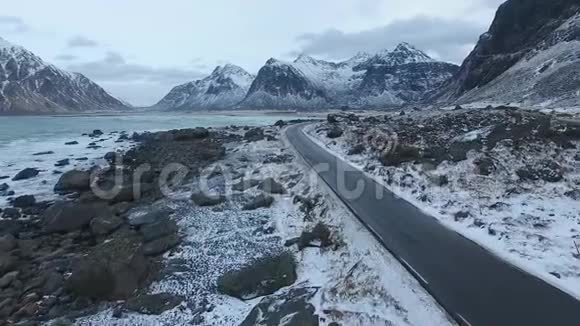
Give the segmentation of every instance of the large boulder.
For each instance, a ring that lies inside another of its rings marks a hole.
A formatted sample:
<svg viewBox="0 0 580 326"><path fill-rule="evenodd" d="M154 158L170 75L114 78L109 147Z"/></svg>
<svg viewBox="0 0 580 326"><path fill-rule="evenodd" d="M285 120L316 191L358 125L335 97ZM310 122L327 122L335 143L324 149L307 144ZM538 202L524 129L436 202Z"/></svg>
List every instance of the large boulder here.
<svg viewBox="0 0 580 326"><path fill-rule="evenodd" d="M17 197L12 201L12 206L19 208L24 208L34 206L36 203L36 198L32 195L25 195Z"/></svg>
<svg viewBox="0 0 580 326"><path fill-rule="evenodd" d="M241 178L243 179L239 181L239 182L232 185L232 190L236 191L243 192L260 184L260 181L256 179Z"/></svg>
<svg viewBox="0 0 580 326"><path fill-rule="evenodd" d="M417 147L404 145L398 145L395 150L384 154L379 160L386 166L397 166L403 163L408 162L412 162L420 159L421 157L420 151Z"/></svg>
<svg viewBox="0 0 580 326"><path fill-rule="evenodd" d="M173 133L173 139L176 141L187 141L203 139L207 138L210 134L208 130L205 128L200 127L192 129L174 130Z"/></svg>
<svg viewBox="0 0 580 326"><path fill-rule="evenodd" d="M114 238L97 246L74 267L72 273L67 281L66 286L71 292L78 296L99 300L117 300L126 299L132 296L145 280L149 272L150 262L145 258L139 239L130 235Z"/></svg>
<svg viewBox="0 0 580 326"><path fill-rule="evenodd" d="M261 194L257 196L252 198L243 206L243 210L255 210L261 208L270 208L274 201L274 198L270 196L263 194Z"/></svg>
<svg viewBox="0 0 580 326"><path fill-rule="evenodd" d="M143 251L146 256L157 256L162 254L172 249L178 245L182 241L178 234L172 234L167 236L163 237L147 242L143 246Z"/></svg>
<svg viewBox="0 0 580 326"><path fill-rule="evenodd" d="M175 221L168 219L163 219L158 221L151 224L147 224L142 226L139 230L145 242L149 242L155 240L171 235L178 233L178 227Z"/></svg>
<svg viewBox="0 0 580 326"><path fill-rule="evenodd" d="M251 142L259 141L264 139L265 138L264 131L262 128L253 128L245 133L244 135L244 139Z"/></svg>
<svg viewBox="0 0 580 326"><path fill-rule="evenodd" d="M141 295L127 300L123 307L128 310L142 314L155 315L159 315L166 311L170 310L181 304L185 298L168 293L157 293L159 294L145 295Z"/></svg>
<svg viewBox="0 0 580 326"><path fill-rule="evenodd" d="M0 236L0 253L3 252L9 252L11 251L17 247L17 241L15 237L11 234L6 234L2 236Z"/></svg>
<svg viewBox="0 0 580 326"><path fill-rule="evenodd" d="M341 137L343 134L344 133L342 129L337 126L333 126L328 130L327 135L328 138L333 139Z"/></svg>
<svg viewBox="0 0 580 326"><path fill-rule="evenodd" d="M272 178L268 178L264 180L259 184L258 189L259 189L265 192L273 194L286 194L286 190L284 186Z"/></svg>
<svg viewBox="0 0 580 326"><path fill-rule="evenodd" d="M106 204L100 203L86 203L86 204L71 202L57 202L51 206L42 214L41 219L42 227L43 231L48 233L63 232L70 232L88 226L95 217L110 214L110 209Z"/></svg>
<svg viewBox="0 0 580 326"><path fill-rule="evenodd" d="M54 191L58 193L67 193L85 191L90 190L91 180L89 171L71 170L61 175L61 176L54 188Z"/></svg>
<svg viewBox="0 0 580 326"><path fill-rule="evenodd" d="M118 229L124 223L123 219L117 216L110 210L105 210L99 215L92 219L90 223L91 232L95 235L100 236L104 236L109 234Z"/></svg>
<svg viewBox="0 0 580 326"><path fill-rule="evenodd" d="M287 247L296 244L298 245L298 249L301 250L307 247L328 247L332 245L331 232L327 226L323 223L319 223L310 231L305 231L297 238L289 240L286 243Z"/></svg>
<svg viewBox="0 0 580 326"><path fill-rule="evenodd" d="M149 211L132 211L128 218L128 221L131 226L138 227L143 225L155 223L161 221L167 220L173 212L172 208L166 207L157 207L159 208L154 208Z"/></svg>
<svg viewBox="0 0 580 326"><path fill-rule="evenodd" d="M201 207L213 206L221 204L221 203L225 202L226 198L222 195L216 194L208 194L202 191L196 191L192 193L191 198L193 202L197 205Z"/></svg>
<svg viewBox="0 0 580 326"><path fill-rule="evenodd" d="M271 326L285 325L286 326L319 326L319 320L315 307L309 301L317 294L318 288L296 288L280 294L269 296L261 300L259 304L254 307L245 319L239 326L252 326L256 325Z"/></svg>
<svg viewBox="0 0 580 326"><path fill-rule="evenodd" d="M548 161L543 161L535 165L528 165L524 167L517 170L516 173L521 180L525 180L534 181L542 180L548 182L558 182L564 179L563 173L563 169L557 162L550 160L546 160Z"/></svg>
<svg viewBox="0 0 580 326"><path fill-rule="evenodd" d="M104 194L104 198L108 200L112 204L124 202L130 202L137 201L144 197L153 190L153 185L146 183L137 183L133 184L125 184L114 188Z"/></svg>
<svg viewBox="0 0 580 326"><path fill-rule="evenodd" d="M250 300L258 297L272 294L282 288L293 284L297 280L296 269L296 263L291 253L284 252L278 255L263 257L238 270L231 271L221 276L218 280L218 290L222 293L244 300Z"/></svg>
<svg viewBox="0 0 580 326"><path fill-rule="evenodd" d="M25 168L16 174L12 179L13 181L17 181L24 180L32 178L36 176L40 173L40 170L39 170L35 168Z"/></svg>

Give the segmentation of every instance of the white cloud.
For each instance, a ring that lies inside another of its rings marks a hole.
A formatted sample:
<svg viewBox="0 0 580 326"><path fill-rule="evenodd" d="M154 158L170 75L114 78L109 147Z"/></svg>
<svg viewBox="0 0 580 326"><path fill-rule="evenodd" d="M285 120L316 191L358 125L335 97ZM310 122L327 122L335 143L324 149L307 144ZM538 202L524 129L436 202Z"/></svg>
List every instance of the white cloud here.
<svg viewBox="0 0 580 326"><path fill-rule="evenodd" d="M99 43L95 41L82 36L75 36L68 41L67 45L71 48L89 48L98 47Z"/></svg>
<svg viewBox="0 0 580 326"><path fill-rule="evenodd" d="M206 74L197 70L177 68L160 68L141 64L129 63L120 53L110 51L104 57L98 60L69 64L67 69L71 71L79 72L94 80L109 89L114 89L113 94L121 94L121 98L135 105L152 105L168 92L171 88L179 84L191 81L202 77ZM138 92L139 87L147 88L147 92Z"/></svg>
<svg viewBox="0 0 580 326"><path fill-rule="evenodd" d="M0 16L0 31L6 33L20 33L28 31L30 29L28 25L24 22L22 18L14 16Z"/></svg>

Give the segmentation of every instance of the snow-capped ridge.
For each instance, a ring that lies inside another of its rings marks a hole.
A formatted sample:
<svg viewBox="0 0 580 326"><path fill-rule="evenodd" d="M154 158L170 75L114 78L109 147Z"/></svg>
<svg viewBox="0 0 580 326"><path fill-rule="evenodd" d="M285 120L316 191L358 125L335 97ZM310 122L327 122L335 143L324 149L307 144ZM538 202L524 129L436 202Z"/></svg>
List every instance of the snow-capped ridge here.
<svg viewBox="0 0 580 326"><path fill-rule="evenodd" d="M189 82L175 87L162 99L153 107L164 109L175 110L205 110L226 109L231 108L242 100L246 94L254 78L254 76L239 66L231 64L224 64L216 67L211 74L201 79Z"/></svg>
<svg viewBox="0 0 580 326"><path fill-rule="evenodd" d="M126 109L127 105L106 93L102 88L81 74L68 72L60 69L53 65L47 63L33 53L21 46L13 44L0 37L0 82L2 86L0 90L0 114L44 113L63 112L75 112Z"/></svg>

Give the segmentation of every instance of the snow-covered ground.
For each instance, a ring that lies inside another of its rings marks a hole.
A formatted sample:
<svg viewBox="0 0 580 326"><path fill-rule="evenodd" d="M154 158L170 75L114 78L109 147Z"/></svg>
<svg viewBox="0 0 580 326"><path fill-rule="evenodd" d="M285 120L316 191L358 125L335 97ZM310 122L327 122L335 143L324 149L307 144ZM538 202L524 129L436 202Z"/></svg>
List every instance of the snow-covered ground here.
<svg viewBox="0 0 580 326"><path fill-rule="evenodd" d="M328 123L310 125L305 131L318 144L374 178L400 197L440 220L450 228L477 242L499 256L580 298L580 246L580 213L580 158L578 154L579 140L572 140L567 148L554 144L523 140L519 146L512 147L509 142L500 142L485 154L477 150L468 151L466 159L458 162L444 161L439 164L407 162L397 166L385 166L380 162L378 153L371 150L369 144L361 154L351 155L353 147L371 132L368 123L352 122L338 124L344 131L344 135L334 140L327 137ZM486 138L493 128L482 123L483 127L463 126L435 126L428 124L440 121L437 117L452 117L457 113L412 112L401 116L392 113L385 119L380 115L372 125L386 127L393 132L398 126L406 124L407 138L416 137L416 144L428 143L423 130L441 128L446 137L445 142L464 143ZM547 161L554 162L562 169L562 179L556 178L555 182L523 180L515 173L520 169ZM492 174L478 173L481 158L491 158L495 168ZM480 112L482 120L491 117L493 113ZM531 129L524 131L532 135L537 131ZM397 139L395 146L403 140Z"/></svg>
<svg viewBox="0 0 580 326"><path fill-rule="evenodd" d="M194 208L188 199L189 189L185 188L173 198L162 201L175 209L181 232L186 239L174 253L167 254L164 260L167 266L161 280L152 285L150 292L169 292L185 296L186 300L182 305L159 316L126 314L120 319L113 318L111 309L77 321L77 325L239 325L260 300L243 301L217 293L216 281L224 272L248 263L252 259L283 250L290 250L298 262L298 279L292 287L314 287L319 289L312 301L323 326L336 322L342 325L407 325L411 326L452 325L443 311L418 283L372 236L306 167L291 149L286 140L235 143L228 147L226 158L218 163L225 175L208 180L210 188L227 190L234 181L229 177L242 173L261 180L271 176L286 186L288 194L275 196L275 203L271 208L252 211L241 211L241 204L246 197L260 192L253 188L243 193L231 193L226 203L213 208ZM296 237L321 221L331 229L333 246L325 248L306 248L300 251L295 247L284 248L285 241ZM316 204L312 211L306 214L295 199L297 195L315 200ZM267 159L286 154L292 155L277 163L263 163ZM274 136L280 137L278 129L268 128Z"/></svg>

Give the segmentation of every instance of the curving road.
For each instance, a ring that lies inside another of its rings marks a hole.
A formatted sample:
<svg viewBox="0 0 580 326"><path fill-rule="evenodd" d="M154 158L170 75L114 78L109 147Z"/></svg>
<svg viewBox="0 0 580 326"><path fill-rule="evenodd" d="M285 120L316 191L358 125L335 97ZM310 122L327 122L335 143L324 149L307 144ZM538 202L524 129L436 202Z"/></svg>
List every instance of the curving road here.
<svg viewBox="0 0 580 326"><path fill-rule="evenodd" d="M286 134L290 142L310 166L322 168L318 174L337 195L375 236L417 279L436 299L460 325L485 326L580 326L580 302L568 294L500 259L476 244L442 225L434 218L425 214L409 203L395 196L375 181L317 145L303 131L304 124L288 127ZM360 196L351 196L349 191L356 188L362 189ZM383 199L377 199L377 191L384 191Z"/></svg>

